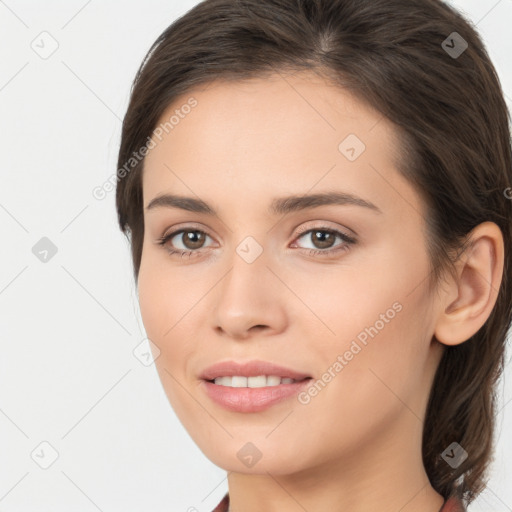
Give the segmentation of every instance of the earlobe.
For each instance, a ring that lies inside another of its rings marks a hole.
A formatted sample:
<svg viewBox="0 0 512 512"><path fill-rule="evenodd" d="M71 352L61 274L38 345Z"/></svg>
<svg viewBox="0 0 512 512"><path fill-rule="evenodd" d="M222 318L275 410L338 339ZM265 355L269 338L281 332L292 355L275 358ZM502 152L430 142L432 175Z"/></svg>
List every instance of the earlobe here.
<svg viewBox="0 0 512 512"><path fill-rule="evenodd" d="M441 310L434 334L438 341L447 345L457 345L469 339L485 324L493 309L497 299L503 273L504 259L504 251L503 236L498 226L491 222L485 222L474 228L470 235L471 245L460 257L456 264L457 272L457 280L450 280L449 287L442 296Z"/></svg>

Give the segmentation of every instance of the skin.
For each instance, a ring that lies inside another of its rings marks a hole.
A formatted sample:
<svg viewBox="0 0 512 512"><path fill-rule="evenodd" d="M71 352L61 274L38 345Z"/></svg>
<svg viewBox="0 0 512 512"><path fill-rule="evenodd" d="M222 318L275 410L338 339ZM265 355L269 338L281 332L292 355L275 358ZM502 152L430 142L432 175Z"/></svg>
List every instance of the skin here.
<svg viewBox="0 0 512 512"><path fill-rule="evenodd" d="M199 104L146 155L143 178L144 207L158 195L169 193L202 199L218 212L218 217L169 207L144 209L145 235L138 284L140 308L147 334L160 352L155 362L163 386L174 411L197 445L213 463L227 470L232 511L364 511L439 512L444 500L430 485L421 458L422 431L429 392L445 345L461 344L482 326L494 306L503 268L503 243L498 226L486 222L473 231L474 249L457 262L457 274L430 293L427 286L430 270L424 231L426 211L418 192L396 171L400 155L397 131L391 123L344 91L305 73L236 82L217 82L189 91L167 108L162 122L193 95ZM199 373L218 361L261 359L292 368L319 379L366 327L372 326L397 302L401 308L307 405L293 397L258 413L231 412L212 402L202 389ZM321 192L347 191L376 205L381 212L355 205L324 205L278 216L267 211L272 198ZM338 237L321 246L310 234L298 235L298 228L336 229L357 239L351 246ZM367 148L355 161L349 161L337 147L350 134L355 134ZM157 238L183 228L203 230L208 236L194 246L179 234L162 247ZM248 235L255 239L264 252L249 264L235 250ZM236 454L249 441L263 454L254 467L245 467ZM192 256L169 255L170 246L196 251ZM310 248L325 252L345 244L345 248L329 255L310 254Z"/></svg>

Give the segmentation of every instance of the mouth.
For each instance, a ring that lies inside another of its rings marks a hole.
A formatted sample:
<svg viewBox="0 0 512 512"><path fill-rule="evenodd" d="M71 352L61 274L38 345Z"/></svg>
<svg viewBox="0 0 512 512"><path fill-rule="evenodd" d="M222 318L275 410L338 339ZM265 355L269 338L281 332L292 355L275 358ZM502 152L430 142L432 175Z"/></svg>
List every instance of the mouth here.
<svg viewBox="0 0 512 512"><path fill-rule="evenodd" d="M288 379L295 381L299 381L312 376L305 373L289 368L265 361L259 360L246 361L248 362L225 361L217 363L205 369L199 377L204 380L211 381L221 385L232 385L232 387L263 387L266 385L278 385L277 379ZM215 382L217 378L222 378L217 382ZM285 380L285 384L290 382ZM231 382L227 379L231 378Z"/></svg>
<svg viewBox="0 0 512 512"><path fill-rule="evenodd" d="M212 401L230 411L248 413L260 412L274 405L291 398L305 388L314 377L304 373L268 362L262 361L253 361L242 363L231 361L225 361L214 365L208 368L199 376L203 383L203 389Z"/></svg>
<svg viewBox="0 0 512 512"><path fill-rule="evenodd" d="M216 385L234 388L254 388L273 387L285 384L292 384L311 379L311 377L306 377L302 379L295 379L288 377L283 377L275 375L270 375L250 376L250 377L239 375L234 376L221 376L206 381Z"/></svg>

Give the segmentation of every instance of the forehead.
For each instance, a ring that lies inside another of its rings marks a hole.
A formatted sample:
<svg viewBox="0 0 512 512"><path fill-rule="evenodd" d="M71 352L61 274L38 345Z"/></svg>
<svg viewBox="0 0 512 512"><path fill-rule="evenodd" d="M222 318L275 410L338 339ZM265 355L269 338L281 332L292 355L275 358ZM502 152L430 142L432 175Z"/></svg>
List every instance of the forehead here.
<svg viewBox="0 0 512 512"><path fill-rule="evenodd" d="M355 192L372 184L383 185L382 173L394 172L400 154L398 135L393 125L379 113L358 100L346 91L323 80L315 74L302 73L293 75L280 74L240 81L216 81L190 90L176 99L164 112L152 137L155 146L147 154L144 165L143 183L144 205L158 193L169 191L200 195L235 193L241 198L251 191L277 195L288 193L304 193L316 186L337 187L342 183L346 190Z"/></svg>

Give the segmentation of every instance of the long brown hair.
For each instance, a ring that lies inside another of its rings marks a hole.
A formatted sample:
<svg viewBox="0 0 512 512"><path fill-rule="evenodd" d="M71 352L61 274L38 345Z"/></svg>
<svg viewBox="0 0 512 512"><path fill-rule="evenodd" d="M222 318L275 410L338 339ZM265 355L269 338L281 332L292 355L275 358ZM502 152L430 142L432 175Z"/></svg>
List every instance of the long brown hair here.
<svg viewBox="0 0 512 512"><path fill-rule="evenodd" d="M453 254L465 249L469 232L481 222L494 221L503 232L506 258L503 278L495 307L485 325L465 343L446 348L436 374L426 412L422 449L424 466L433 488L445 498L457 496L468 504L484 489L493 452L496 408L496 384L504 368L504 349L512 315L512 200L506 196L512 185L512 162L509 117L500 82L479 35L459 12L439 0L204 0L167 28L151 47L136 76L124 122L118 162L116 201L120 228L131 241L134 276L137 282L142 253L144 230L142 183L143 158L135 158L150 138L165 109L179 96L192 88L216 79L235 80L262 76L284 70L307 70L319 73L380 112L396 126L403 146L399 170L420 193L428 208L427 237L431 266L431 284L438 284L444 270L453 271ZM441 454L455 440L468 453L467 459L455 469L446 463Z"/></svg>

